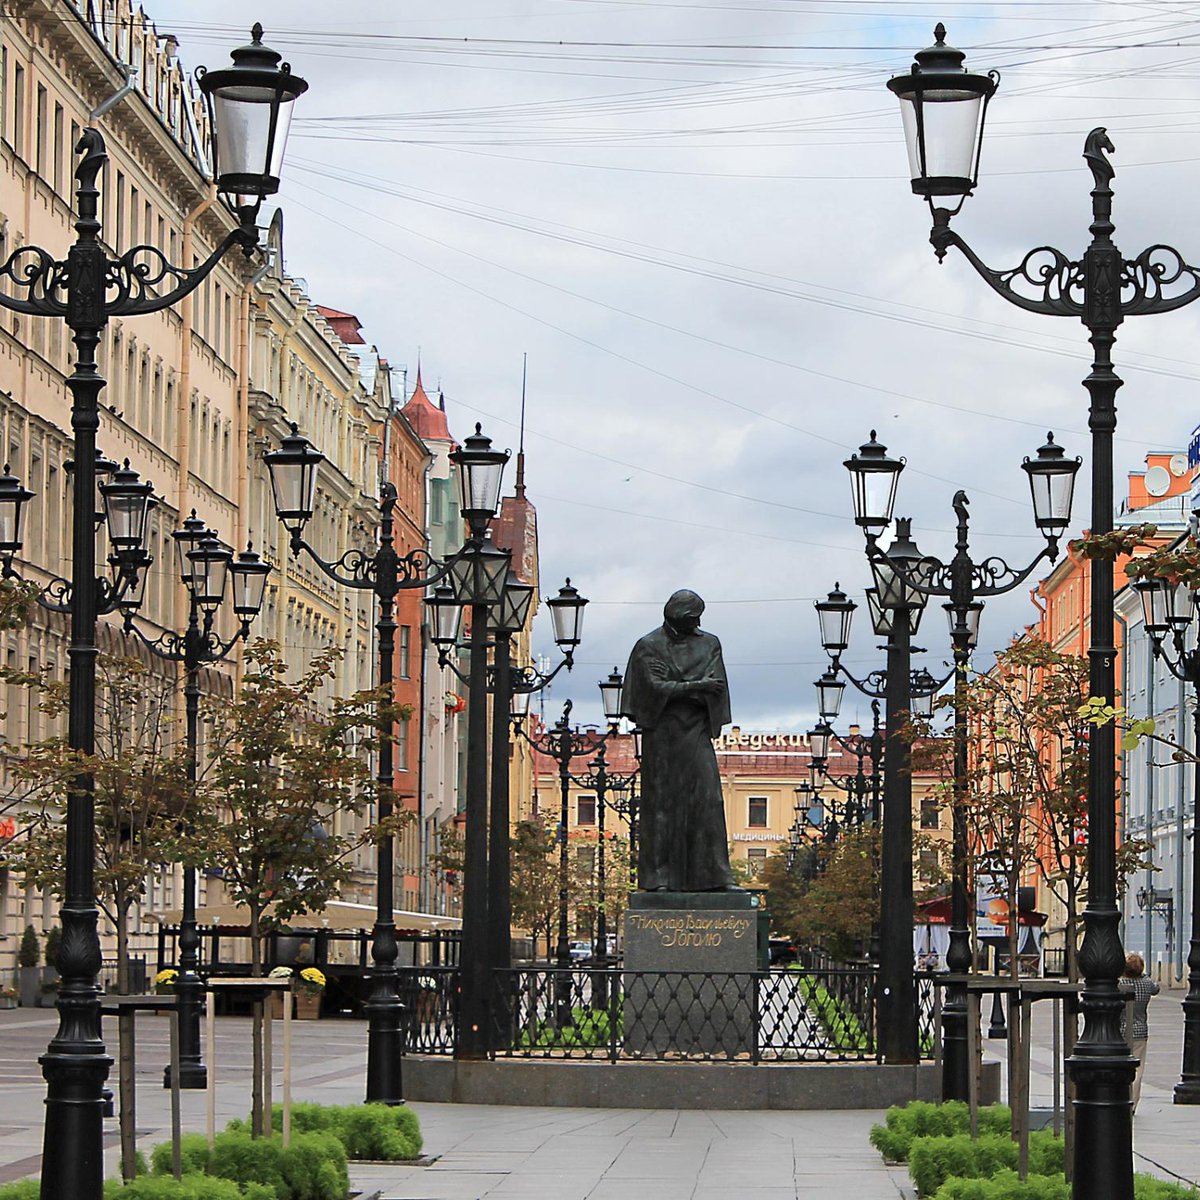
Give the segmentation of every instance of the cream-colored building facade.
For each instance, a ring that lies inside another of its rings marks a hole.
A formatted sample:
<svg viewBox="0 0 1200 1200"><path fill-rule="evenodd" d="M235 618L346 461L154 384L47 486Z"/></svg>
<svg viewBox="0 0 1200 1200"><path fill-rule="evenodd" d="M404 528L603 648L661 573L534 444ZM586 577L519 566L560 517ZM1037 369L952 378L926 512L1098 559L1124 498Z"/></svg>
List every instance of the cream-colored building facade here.
<svg viewBox="0 0 1200 1200"><path fill-rule="evenodd" d="M236 550L251 542L275 567L255 634L277 639L299 672L319 650L334 644L346 650L332 693L370 686L374 660L371 595L339 588L304 559L289 559L261 457L293 422L328 456L320 475L318 510L305 535L324 558L375 540L383 424L392 409L390 376L373 347L347 347L320 313L301 281L287 274L277 239L273 254L228 255L194 294L164 313L110 322L101 342L101 449L151 479L161 503L152 515L147 546L153 557L141 622L149 637L184 626L188 601L177 576L171 533L192 509ZM100 179L104 245L111 255L148 241L181 266L202 261L235 223L207 180L206 121L197 91L174 59L175 44L126 0L10 0L0 27L0 259L26 243L63 257L72 240L74 145L88 124L101 129L110 158ZM71 406L65 386L72 350L63 321L0 313L0 445L12 470L34 493L19 571L40 584L69 573ZM21 931L28 922L42 932L54 922L58 905L51 895L26 891L18 878L0 865L0 970L12 967ZM8 665L65 674L67 638L66 619L39 612L29 628L0 637L0 654ZM135 923L134 953L150 949L149 914L179 906L179 872L169 869L151 879ZM10 695L2 734L13 745L54 733L28 698ZM347 900L373 899L374 850L363 850ZM229 694L236 678L240 654L204 673L206 690ZM143 653L106 617L98 636L103 649ZM221 900L219 880L201 880L201 902ZM121 89L128 75L133 87L95 120L91 113ZM218 618L222 637L234 633L233 614ZM172 673L175 666L148 659L153 669Z"/></svg>

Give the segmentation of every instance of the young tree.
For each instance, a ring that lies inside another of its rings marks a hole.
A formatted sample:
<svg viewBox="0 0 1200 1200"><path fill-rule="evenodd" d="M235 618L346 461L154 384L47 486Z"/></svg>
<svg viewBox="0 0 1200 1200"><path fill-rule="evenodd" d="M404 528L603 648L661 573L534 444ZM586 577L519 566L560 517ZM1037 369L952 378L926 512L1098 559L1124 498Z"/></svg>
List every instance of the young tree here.
<svg viewBox="0 0 1200 1200"><path fill-rule="evenodd" d="M377 749L378 691L362 691L318 707L313 698L333 678L339 651L320 653L295 683L286 682L287 667L275 642L258 641L248 649L242 690L237 699L206 704L209 756L200 786L202 800L187 853L196 866L219 867L229 898L248 909L253 975L262 972L262 940L268 922L283 923L296 914L318 912L337 895L351 874L351 856L361 845L395 835L409 815L399 811L386 823L354 825L339 818L363 816L380 795L370 773L366 751Z"/></svg>
<svg viewBox="0 0 1200 1200"><path fill-rule="evenodd" d="M528 930L536 948L538 936L545 934L548 958L550 939L557 913L559 885L554 825L537 818L518 822L510 844L511 900L513 922Z"/></svg>
<svg viewBox="0 0 1200 1200"><path fill-rule="evenodd" d="M969 778L970 819L973 836L973 867L1001 880L1006 905L1010 968L1015 975L1018 967L1018 887L1034 871L1064 906L1066 967L1070 979L1078 978L1079 913L1086 876L1088 722L1080 711L1087 695L1088 665L1084 657L1058 652L1038 638L1025 637L999 654L993 670L973 678L967 690L969 721L973 729ZM1140 865L1145 843L1127 839L1118 854L1118 877L1123 879Z"/></svg>
<svg viewBox="0 0 1200 1200"><path fill-rule="evenodd" d="M796 898L793 920L795 937L806 944L822 946L837 959L848 959L869 943L873 923L879 916L880 842L876 826L867 827L845 831L837 841L817 846L818 868L807 888Z"/></svg>
<svg viewBox="0 0 1200 1200"><path fill-rule="evenodd" d="M73 780L84 770L93 775L95 803L95 880L97 904L112 923L117 939L117 992L126 993L130 987L129 955L130 919L133 908L145 895L147 884L181 853L181 828L192 801L187 775L187 756L173 704L176 681L155 675L136 658L100 655L97 666L95 753L89 757L71 749L60 736L8 752L6 766L12 793L20 797L24 826L9 855L33 885L59 891L65 875L65 807ZM62 717L67 703L66 685L43 674L24 678L21 682L36 693L38 706L50 721Z"/></svg>

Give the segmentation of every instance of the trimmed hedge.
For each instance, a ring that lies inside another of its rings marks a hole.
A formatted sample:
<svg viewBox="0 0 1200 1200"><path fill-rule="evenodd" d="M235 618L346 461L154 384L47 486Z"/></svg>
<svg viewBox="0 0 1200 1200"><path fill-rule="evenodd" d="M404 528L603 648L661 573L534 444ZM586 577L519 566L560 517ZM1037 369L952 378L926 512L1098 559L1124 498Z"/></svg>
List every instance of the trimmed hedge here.
<svg viewBox="0 0 1200 1200"><path fill-rule="evenodd" d="M0 1200L39 1200L40 1194L40 1182L35 1179L24 1179L0 1186Z"/></svg>
<svg viewBox="0 0 1200 1200"><path fill-rule="evenodd" d="M352 1160L395 1161L412 1160L420 1156L423 1141L416 1113L406 1107L377 1104L338 1106L298 1102L292 1106L292 1133L323 1133L335 1136L342 1145L346 1158ZM274 1105L272 1111L272 1128L279 1133L283 1132L283 1105ZM251 1124L247 1121L233 1120L227 1128L232 1131L247 1132Z"/></svg>
<svg viewBox="0 0 1200 1200"><path fill-rule="evenodd" d="M916 1137L911 1144L909 1154L909 1172L919 1196L932 1197L950 1177L990 1179L1006 1168L1016 1169L1018 1161L1018 1146L1007 1136L986 1133L973 1141L967 1133L950 1136ZM1032 1132L1029 1139L1029 1174L1034 1175L1062 1175L1064 1164L1063 1142L1047 1130Z"/></svg>
<svg viewBox="0 0 1200 1200"><path fill-rule="evenodd" d="M186 1174L178 1181L169 1175L140 1177L121 1187L120 1179L109 1179L105 1185L104 1200L275 1200L277 1194L269 1185L253 1182L240 1185L233 1180L205 1174Z"/></svg>
<svg viewBox="0 0 1200 1200"><path fill-rule="evenodd" d="M181 1139L181 1154L184 1171L232 1180L244 1189L253 1184L266 1186L251 1200L345 1200L349 1190L346 1152L340 1140L328 1132L295 1132L287 1149L277 1137L255 1139L242 1129L230 1129L218 1135L211 1153L203 1135L187 1135ZM156 1176L170 1175L172 1154L170 1143L155 1146L152 1156L152 1168Z"/></svg>
<svg viewBox="0 0 1200 1200"><path fill-rule="evenodd" d="M889 1161L907 1162L912 1140L917 1137L946 1136L970 1132L969 1106L960 1100L937 1103L915 1101L903 1106L895 1106L887 1110L885 1117L886 1124L873 1126L870 1133L871 1144ZM1011 1127L1011 1109L1005 1105L992 1105L978 1109L978 1130L980 1134L1008 1135Z"/></svg>
<svg viewBox="0 0 1200 1200"><path fill-rule="evenodd" d="M1014 1171L1004 1170L989 1179L950 1178L935 1194L934 1200L1071 1200L1071 1185L1060 1176L1031 1176L1022 1183ZM1191 1189L1143 1174L1135 1174L1134 1179L1134 1200L1195 1200L1197 1193Z"/></svg>
<svg viewBox="0 0 1200 1200"><path fill-rule="evenodd" d="M820 1024L826 1032L834 1048L846 1052L858 1052L870 1049L870 1041L860 1020L841 1000L833 996L824 985L806 977L800 980L800 991L805 1004L814 1011Z"/></svg>
<svg viewBox="0 0 1200 1200"><path fill-rule="evenodd" d="M186 1174L178 1182L171 1175L139 1177L124 1186L119 1178L110 1178L104 1182L104 1200L276 1200L276 1192L266 1185L251 1183L243 1187L231 1180L203 1174ZM0 1187L0 1200L39 1200L40 1184L38 1180L26 1179Z"/></svg>
<svg viewBox="0 0 1200 1200"><path fill-rule="evenodd" d="M612 1033L611 1018L608 1010L576 1006L571 1009L571 1024L560 1027L552 1020L539 1022L532 1032L527 1029L522 1031L517 1042L518 1047L531 1049L566 1047L595 1048L609 1046ZM616 1024L616 1035L619 1041L624 1015L618 1010Z"/></svg>

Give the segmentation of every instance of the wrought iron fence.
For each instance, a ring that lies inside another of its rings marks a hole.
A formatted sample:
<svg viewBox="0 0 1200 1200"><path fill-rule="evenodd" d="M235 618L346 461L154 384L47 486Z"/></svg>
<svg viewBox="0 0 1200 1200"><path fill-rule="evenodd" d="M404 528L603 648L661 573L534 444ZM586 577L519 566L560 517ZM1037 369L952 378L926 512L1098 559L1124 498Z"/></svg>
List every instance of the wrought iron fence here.
<svg viewBox="0 0 1200 1200"><path fill-rule="evenodd" d="M794 1062L878 1062L875 1016L876 971L868 967L830 967L819 970L789 970L742 974L635 972L614 968L524 968L496 972L490 1002L492 1056L507 1057L608 1060ZM454 1050L457 985L455 968L401 970L401 997L407 1008L408 1052L422 1054L450 1054ZM932 980L919 980L921 1057L932 1058L937 1042L936 999Z"/></svg>

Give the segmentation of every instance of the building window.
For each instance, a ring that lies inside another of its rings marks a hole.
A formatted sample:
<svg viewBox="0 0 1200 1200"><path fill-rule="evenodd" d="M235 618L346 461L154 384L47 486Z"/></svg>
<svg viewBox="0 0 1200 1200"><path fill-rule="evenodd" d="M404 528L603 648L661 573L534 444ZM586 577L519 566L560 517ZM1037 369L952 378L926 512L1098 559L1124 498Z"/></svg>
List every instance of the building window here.
<svg viewBox="0 0 1200 1200"><path fill-rule="evenodd" d="M592 826L596 824L596 797L592 795L579 795L577 799L577 825L582 826Z"/></svg>
<svg viewBox="0 0 1200 1200"><path fill-rule="evenodd" d="M767 856L767 848L753 847L747 850L747 859L751 878L761 878L764 874Z"/></svg>
<svg viewBox="0 0 1200 1200"><path fill-rule="evenodd" d="M768 797L752 796L748 798L748 827L753 828L766 828L768 823Z"/></svg>
<svg viewBox="0 0 1200 1200"><path fill-rule="evenodd" d="M920 802L920 828L927 830L935 830L940 828L940 806L938 800L933 797L923 797Z"/></svg>
<svg viewBox="0 0 1200 1200"><path fill-rule="evenodd" d="M399 677L406 680L411 678L410 660L411 644L411 627L407 625L401 625L399 631Z"/></svg>
<svg viewBox="0 0 1200 1200"><path fill-rule="evenodd" d="M409 770L408 758L409 754L409 721L401 719L396 724L396 763L398 770L405 772Z"/></svg>

